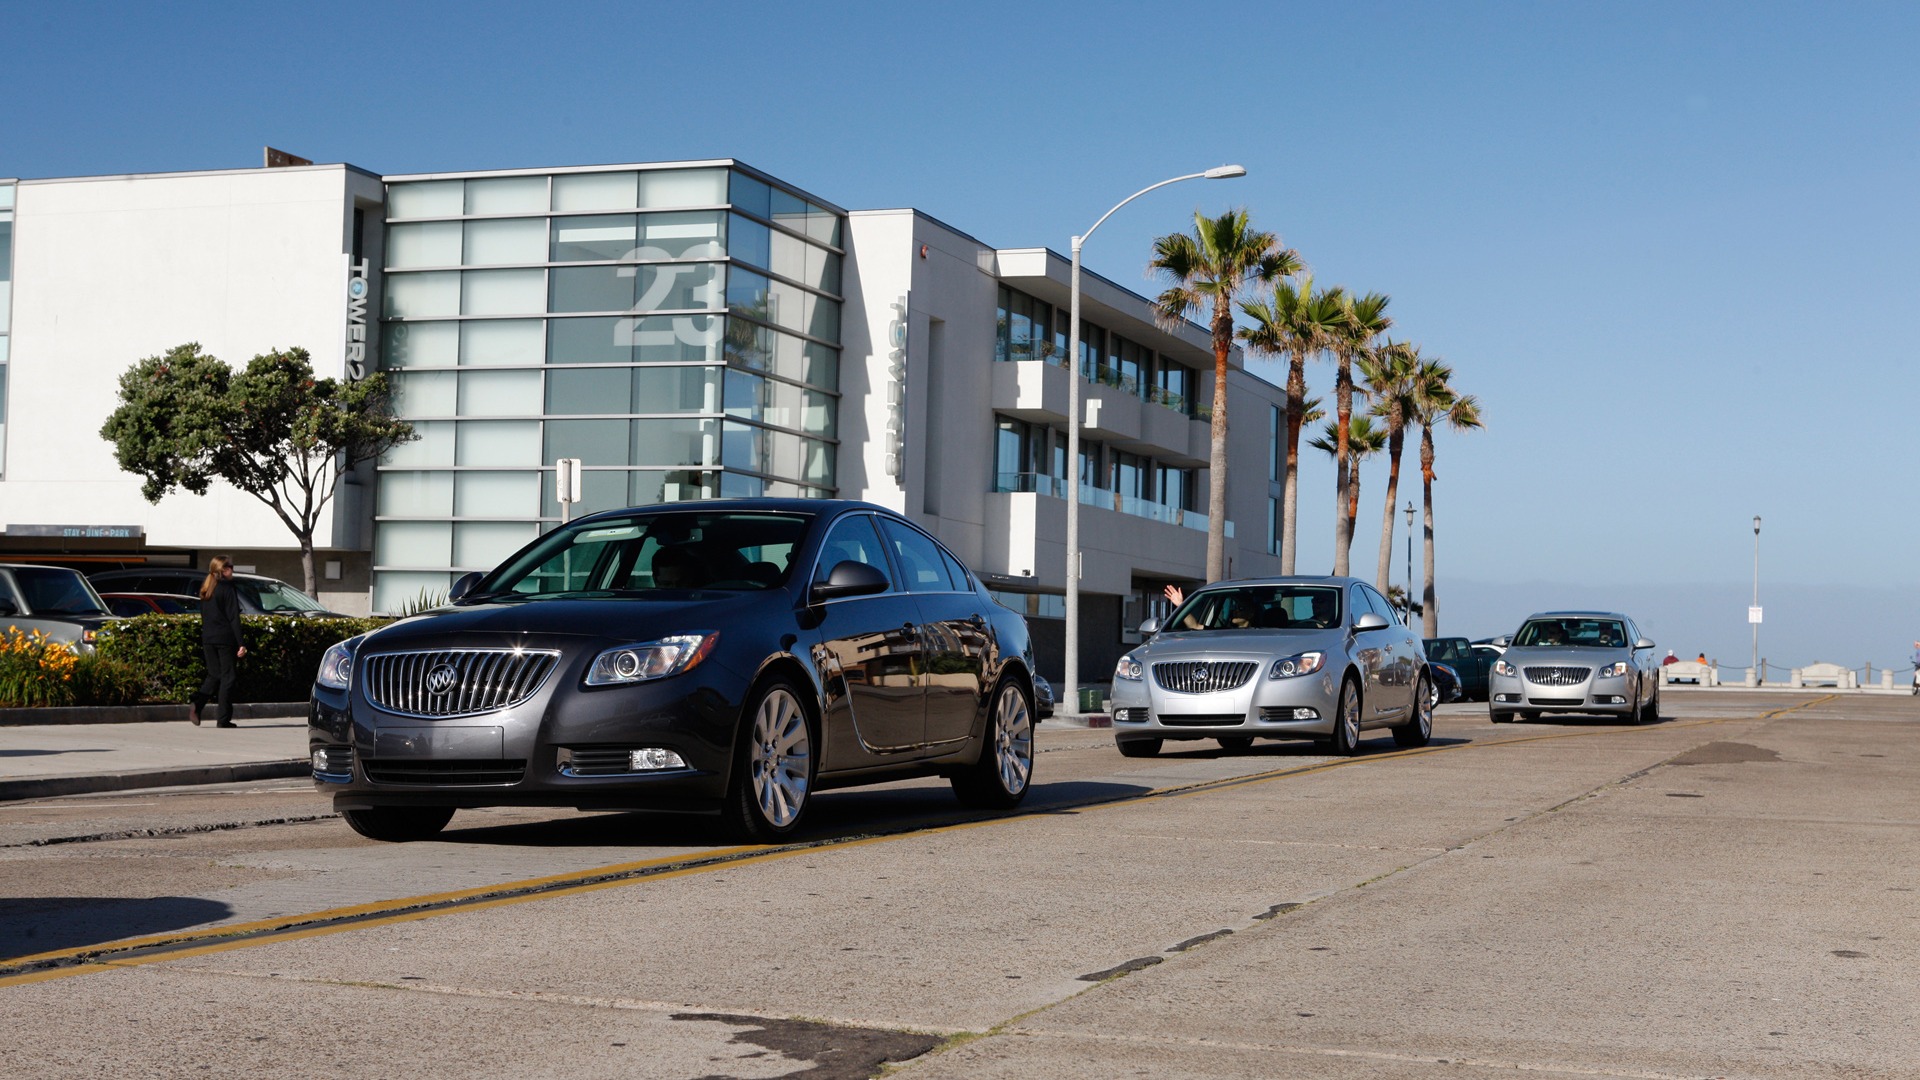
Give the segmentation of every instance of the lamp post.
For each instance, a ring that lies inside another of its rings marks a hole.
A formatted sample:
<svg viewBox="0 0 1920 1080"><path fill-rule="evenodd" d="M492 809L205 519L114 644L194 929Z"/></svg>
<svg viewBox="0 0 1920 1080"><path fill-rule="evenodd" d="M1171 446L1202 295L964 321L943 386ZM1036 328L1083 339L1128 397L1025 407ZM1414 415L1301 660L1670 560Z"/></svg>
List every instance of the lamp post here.
<svg viewBox="0 0 1920 1080"><path fill-rule="evenodd" d="M1070 319L1067 362L1069 384L1067 466L1068 476L1066 541L1064 674L1060 705L1067 716L1079 715L1078 653L1079 581L1082 561L1079 543L1080 493L1079 431L1082 422L1079 362L1081 252L1085 240L1112 214L1141 195L1184 180L1237 178L1246 174L1244 166L1223 165L1200 172L1173 177L1143 188L1114 205L1083 234L1071 237Z"/></svg>
<svg viewBox="0 0 1920 1080"><path fill-rule="evenodd" d="M1412 534L1415 508L1409 499L1404 509L1407 529L1406 544L1406 578L1405 603L1407 626L1411 629L1413 612L1412 599Z"/></svg>
<svg viewBox="0 0 1920 1080"><path fill-rule="evenodd" d="M1758 598L1758 542L1762 520L1757 514L1752 520L1754 536L1754 552L1753 599L1749 617L1752 628L1753 648L1753 665L1758 683L1764 684L1764 673L1760 668L1757 644L1760 621Z"/></svg>

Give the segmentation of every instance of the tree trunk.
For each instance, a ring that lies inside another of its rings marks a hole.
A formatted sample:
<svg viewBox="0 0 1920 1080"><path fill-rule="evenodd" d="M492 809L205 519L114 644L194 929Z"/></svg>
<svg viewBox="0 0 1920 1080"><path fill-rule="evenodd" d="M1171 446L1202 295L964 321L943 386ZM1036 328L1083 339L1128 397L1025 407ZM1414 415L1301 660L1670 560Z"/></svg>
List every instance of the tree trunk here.
<svg viewBox="0 0 1920 1080"><path fill-rule="evenodd" d="M1283 487L1283 509L1281 559L1281 573L1288 576L1295 573L1297 548L1298 452L1304 409L1305 381L1304 375L1305 353L1295 351L1291 359L1287 384L1287 438Z"/></svg>
<svg viewBox="0 0 1920 1080"><path fill-rule="evenodd" d="M1336 400L1336 496L1334 576L1344 576L1349 573L1350 563L1351 530L1347 516L1348 488L1351 483L1349 429L1353 393L1350 357L1342 350L1337 355Z"/></svg>
<svg viewBox="0 0 1920 1080"><path fill-rule="evenodd" d="M1424 561L1423 616L1423 636L1433 638L1439 637L1435 580L1435 564L1432 501L1432 485L1434 478L1432 466L1434 457L1431 427L1423 425L1421 455L1423 494L1423 557Z"/></svg>
<svg viewBox="0 0 1920 1080"><path fill-rule="evenodd" d="M1397 416L1389 415L1389 442L1390 468L1377 565L1376 587L1384 594L1389 585L1394 523L1395 506L1404 440L1404 422Z"/></svg>
<svg viewBox="0 0 1920 1080"><path fill-rule="evenodd" d="M1209 494L1206 574L1209 584L1226 576L1225 546L1227 475L1227 375L1232 329L1231 296L1224 292L1216 296L1212 324L1212 335L1215 358L1215 376L1212 413L1210 425Z"/></svg>
<svg viewBox="0 0 1920 1080"><path fill-rule="evenodd" d="M313 540L311 529L298 534L304 583L304 590L308 596L317 598Z"/></svg>

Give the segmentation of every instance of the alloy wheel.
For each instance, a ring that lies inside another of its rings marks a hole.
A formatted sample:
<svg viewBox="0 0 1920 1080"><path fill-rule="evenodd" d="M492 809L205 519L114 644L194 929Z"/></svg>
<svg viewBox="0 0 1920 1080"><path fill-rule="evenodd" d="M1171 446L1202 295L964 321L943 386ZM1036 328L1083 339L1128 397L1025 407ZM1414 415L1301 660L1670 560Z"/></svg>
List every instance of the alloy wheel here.
<svg viewBox="0 0 1920 1080"><path fill-rule="evenodd" d="M1002 788L1011 796L1023 792L1031 777L1033 758L1033 731L1030 712L1024 695L1017 686L1007 684L996 701L992 747Z"/></svg>
<svg viewBox="0 0 1920 1080"><path fill-rule="evenodd" d="M784 828L797 820L808 799L811 770L811 745L804 710L791 692L782 687L768 693L757 710L752 734L753 742L749 761L752 789L760 814L769 825L777 829Z"/></svg>

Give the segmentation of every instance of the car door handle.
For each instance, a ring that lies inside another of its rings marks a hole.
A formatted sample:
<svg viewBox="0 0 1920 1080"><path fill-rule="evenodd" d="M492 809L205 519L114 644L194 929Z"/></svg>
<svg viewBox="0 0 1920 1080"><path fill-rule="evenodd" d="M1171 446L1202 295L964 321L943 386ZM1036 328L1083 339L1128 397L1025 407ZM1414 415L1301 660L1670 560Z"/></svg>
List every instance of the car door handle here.
<svg viewBox="0 0 1920 1080"><path fill-rule="evenodd" d="M917 639L919 635L919 631L917 625L911 622L905 622L901 628L901 634L904 638L911 639Z"/></svg>

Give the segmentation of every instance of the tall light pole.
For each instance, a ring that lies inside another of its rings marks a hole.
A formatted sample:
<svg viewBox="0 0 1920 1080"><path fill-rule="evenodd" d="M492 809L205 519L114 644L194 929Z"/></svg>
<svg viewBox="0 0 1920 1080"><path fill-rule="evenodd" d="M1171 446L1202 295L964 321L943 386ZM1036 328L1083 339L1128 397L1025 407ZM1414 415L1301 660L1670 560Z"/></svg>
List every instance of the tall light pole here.
<svg viewBox="0 0 1920 1080"><path fill-rule="evenodd" d="M1753 665L1758 683L1764 683L1764 673L1760 668L1757 643L1760 620L1760 609L1758 601L1758 542L1762 520L1757 514L1752 518L1754 537L1754 552L1753 599L1749 617L1752 628L1753 646Z"/></svg>
<svg viewBox="0 0 1920 1080"><path fill-rule="evenodd" d="M1084 241L1112 214L1141 195L1171 184L1192 179L1221 179L1245 176L1245 167L1225 164L1202 172L1178 176L1150 185L1114 205L1083 234L1071 237L1070 320L1067 365L1069 385L1067 467L1069 472L1067 498L1065 605L1064 680L1057 707L1067 716L1079 714L1078 654L1079 582L1082 561L1079 542L1080 494L1079 432L1082 422L1079 362L1080 342L1080 296L1081 254Z"/></svg>
<svg viewBox="0 0 1920 1080"><path fill-rule="evenodd" d="M1412 582L1412 534L1415 508L1409 499L1404 509L1407 529L1406 544L1406 575L1405 606L1407 617L1407 625L1410 629L1413 611L1411 586Z"/></svg>

